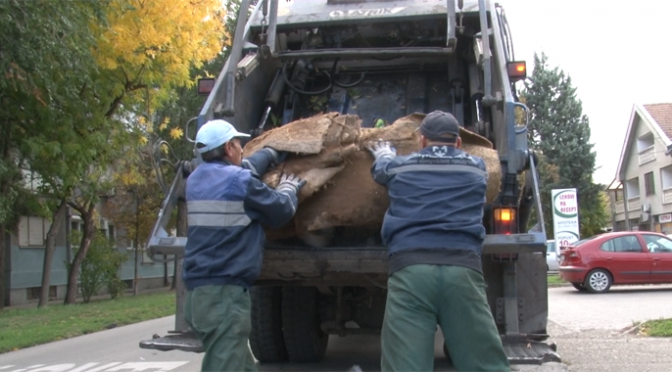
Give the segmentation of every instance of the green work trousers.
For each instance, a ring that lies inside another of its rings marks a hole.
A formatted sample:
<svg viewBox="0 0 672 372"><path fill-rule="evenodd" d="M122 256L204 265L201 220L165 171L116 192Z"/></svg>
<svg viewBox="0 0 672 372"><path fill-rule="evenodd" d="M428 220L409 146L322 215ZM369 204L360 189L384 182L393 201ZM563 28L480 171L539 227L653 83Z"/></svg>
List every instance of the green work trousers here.
<svg viewBox="0 0 672 372"><path fill-rule="evenodd" d="M242 287L234 285L209 285L196 288L187 292L184 311L186 321L198 335L202 342L205 352L202 362L201 371L206 372L238 371L258 371L248 343L251 330L251 302L249 292Z"/></svg>
<svg viewBox="0 0 672 372"><path fill-rule="evenodd" d="M394 273L388 280L388 291L381 340L382 355L381 362L382 371L433 371L434 363L434 346L437 324L441 327L454 367L459 371L510 371L510 366L487 301L483 276L475 270L459 266L418 264L406 267Z"/></svg>

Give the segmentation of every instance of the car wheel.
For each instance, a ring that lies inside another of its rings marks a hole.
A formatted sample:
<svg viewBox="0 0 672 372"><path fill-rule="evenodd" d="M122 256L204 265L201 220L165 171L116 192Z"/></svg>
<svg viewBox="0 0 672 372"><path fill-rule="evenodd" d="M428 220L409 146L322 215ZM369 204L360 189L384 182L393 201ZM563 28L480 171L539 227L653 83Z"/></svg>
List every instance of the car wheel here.
<svg viewBox="0 0 672 372"><path fill-rule="evenodd" d="M590 272L587 276L585 280L584 285L589 292L594 293L603 293L608 291L612 283L611 275L606 271L601 269L597 269Z"/></svg>
<svg viewBox="0 0 672 372"><path fill-rule="evenodd" d="M577 283L572 283L573 287L579 291L584 292L588 291L587 290L587 289L583 284Z"/></svg>

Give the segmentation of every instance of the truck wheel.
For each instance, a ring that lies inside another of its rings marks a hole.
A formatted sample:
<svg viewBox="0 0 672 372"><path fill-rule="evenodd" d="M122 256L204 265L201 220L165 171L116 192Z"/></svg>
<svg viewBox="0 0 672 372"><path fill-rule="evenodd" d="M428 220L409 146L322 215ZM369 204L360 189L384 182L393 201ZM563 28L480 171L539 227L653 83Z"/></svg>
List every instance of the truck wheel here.
<svg viewBox="0 0 672 372"><path fill-rule="evenodd" d="M263 363L273 363L284 362L288 360L288 354L285 345L282 327L282 287L252 287L250 291L252 307L251 311L252 325L252 330L250 336L250 347L256 359Z"/></svg>
<svg viewBox="0 0 672 372"><path fill-rule="evenodd" d="M316 362L322 359L326 351L329 335L323 332L320 328L320 318L318 314L318 292L316 288L312 287L285 287L283 292L282 305L282 318L284 338L290 362Z"/></svg>

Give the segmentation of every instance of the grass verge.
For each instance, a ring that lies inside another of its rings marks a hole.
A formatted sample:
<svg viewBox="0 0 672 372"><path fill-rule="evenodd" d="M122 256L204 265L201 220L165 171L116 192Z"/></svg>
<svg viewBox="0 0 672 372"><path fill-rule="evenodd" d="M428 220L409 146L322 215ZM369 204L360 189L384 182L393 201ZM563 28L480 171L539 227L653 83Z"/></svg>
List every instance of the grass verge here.
<svg viewBox="0 0 672 372"><path fill-rule="evenodd" d="M87 304L79 303L72 305L51 305L45 308L7 309L0 312L0 353L6 352L95 332L120 326L171 315L175 313L175 293L171 292L124 297L113 300L102 300L92 301Z"/></svg>
<svg viewBox="0 0 672 372"><path fill-rule="evenodd" d="M569 283L561 279L558 274L554 274L552 275L548 275L547 279L548 285L549 287L562 286L569 284Z"/></svg>
<svg viewBox="0 0 672 372"><path fill-rule="evenodd" d="M657 337L672 337L672 319L660 319L658 320L651 320L643 323L640 327L640 333L648 336Z"/></svg>

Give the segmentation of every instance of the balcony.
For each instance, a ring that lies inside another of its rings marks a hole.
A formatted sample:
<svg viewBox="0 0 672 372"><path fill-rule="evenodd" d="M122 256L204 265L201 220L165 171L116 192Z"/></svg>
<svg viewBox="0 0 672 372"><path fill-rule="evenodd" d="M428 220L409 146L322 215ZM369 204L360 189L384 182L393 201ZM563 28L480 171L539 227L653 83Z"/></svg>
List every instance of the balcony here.
<svg viewBox="0 0 672 372"><path fill-rule="evenodd" d="M615 213L617 214L624 213L624 203L621 199L621 201L617 201L615 204ZM672 195L671 196L672 198Z"/></svg>
<svg viewBox="0 0 672 372"><path fill-rule="evenodd" d="M672 203L672 188L668 188L670 189L663 190L663 204L668 204Z"/></svg>
<svg viewBox="0 0 672 372"><path fill-rule="evenodd" d="M628 211L636 211L641 209L641 202L638 196L636 199L632 199L628 200Z"/></svg>
<svg viewBox="0 0 672 372"><path fill-rule="evenodd" d="M639 153L638 157L639 159L639 165L642 165L650 162L655 161L656 158L654 149L653 145L645 150Z"/></svg>

